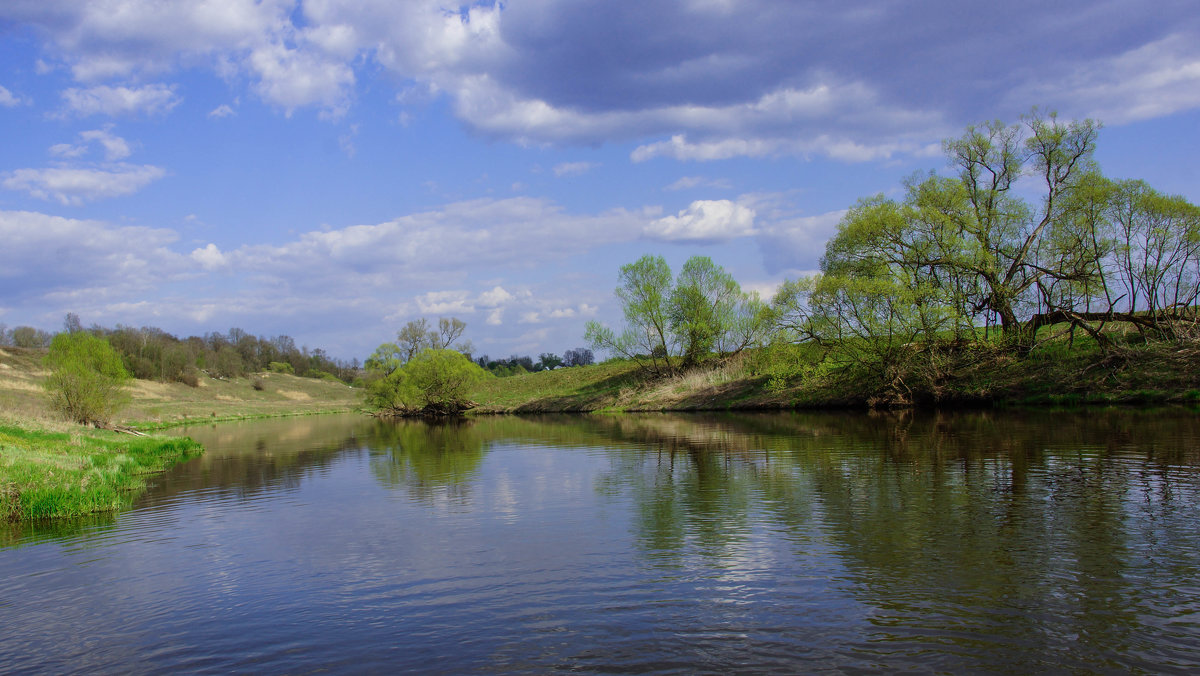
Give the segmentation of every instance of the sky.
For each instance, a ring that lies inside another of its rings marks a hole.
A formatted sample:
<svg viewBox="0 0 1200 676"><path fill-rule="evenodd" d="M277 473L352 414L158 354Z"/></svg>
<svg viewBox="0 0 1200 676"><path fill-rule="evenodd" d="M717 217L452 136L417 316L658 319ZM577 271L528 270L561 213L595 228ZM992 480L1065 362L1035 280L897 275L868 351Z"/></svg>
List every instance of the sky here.
<svg viewBox="0 0 1200 676"><path fill-rule="evenodd" d="M988 119L1015 122L1035 106L1067 119L1094 118L1104 125L1095 159L1110 178L1142 178L1159 190L1200 202L1200 15L1195 0L930 1L670 0L517 0L465 3L441 0L2 0L0 12L0 324L58 330L71 311L87 326L154 326L182 337L237 327L262 337L282 334L341 359L364 358L412 318L455 316L465 321L476 355L540 354L582 347L586 321L622 322L614 289L620 266L647 254L663 255L675 271L692 255L709 256L747 288L768 296L784 280L812 272L845 210L869 195L902 196L904 178L931 171L950 173L940 142Z"/></svg>

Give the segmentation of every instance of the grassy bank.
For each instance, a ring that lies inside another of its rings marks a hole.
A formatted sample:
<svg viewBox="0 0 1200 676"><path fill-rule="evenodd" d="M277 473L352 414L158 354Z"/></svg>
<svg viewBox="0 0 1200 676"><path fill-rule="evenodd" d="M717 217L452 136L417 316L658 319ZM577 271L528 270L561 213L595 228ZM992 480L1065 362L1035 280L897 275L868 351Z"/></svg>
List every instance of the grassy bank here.
<svg viewBox="0 0 1200 676"><path fill-rule="evenodd" d="M136 437L103 430L72 429L62 426L57 430L34 429L24 424L0 424L0 521L32 520L79 516L116 510L129 505L146 488L146 476L164 470L177 462L202 451L199 445L187 438Z"/></svg>
<svg viewBox="0 0 1200 676"><path fill-rule="evenodd" d="M899 404L924 405L971 405L1190 404L1200 402L1200 345L1194 342L1124 343L1103 350L1087 337L1078 337L1072 345L1064 341L1051 342L1022 357L982 342L932 356L921 355L888 374L875 367L834 362L813 345L787 346L749 352L729 360L716 360L683 374L658 379L641 374L632 362L613 362L488 380L472 393L481 413L574 411L770 409L889 406Z"/></svg>
<svg viewBox="0 0 1200 676"><path fill-rule="evenodd" d="M338 381L299 377L287 374L265 373L246 377L220 379L201 377L199 387L135 379L130 386L131 403L117 413L115 423L146 429L156 429L203 420L228 420L349 411L361 406L361 393ZM45 349L0 348L0 408L9 418L56 421L57 417L49 408L42 384L47 375L42 366Z"/></svg>
<svg viewBox="0 0 1200 676"><path fill-rule="evenodd" d="M68 424L50 408L43 384L47 374L42 365L45 349L0 348L0 521L54 518L113 511L131 503L145 487L145 477L203 450L187 439L160 437L137 437ZM131 403L117 413L114 423L147 431L200 421L223 421L349 411L361 405L359 392L340 382L273 373L230 379L202 378L197 388L183 384L136 380L130 385Z"/></svg>

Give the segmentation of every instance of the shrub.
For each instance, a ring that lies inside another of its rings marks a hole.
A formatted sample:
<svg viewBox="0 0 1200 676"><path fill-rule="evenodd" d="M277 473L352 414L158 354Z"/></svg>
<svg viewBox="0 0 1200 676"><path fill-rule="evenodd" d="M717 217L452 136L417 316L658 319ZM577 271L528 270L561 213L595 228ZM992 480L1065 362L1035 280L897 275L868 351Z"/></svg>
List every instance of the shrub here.
<svg viewBox="0 0 1200 676"><path fill-rule="evenodd" d="M200 384L199 375L199 371L193 366L189 366L179 374L176 376L176 380L192 388L198 388Z"/></svg>
<svg viewBox="0 0 1200 676"><path fill-rule="evenodd" d="M274 373L294 374L295 372L294 368L290 363L273 361L268 364L267 370Z"/></svg>
<svg viewBox="0 0 1200 676"><path fill-rule="evenodd" d="M425 349L399 368L385 375L381 373L367 384L367 403L383 412L398 415L422 414L431 415L458 414L475 406L468 398L471 388L487 376L486 371L455 350Z"/></svg>
<svg viewBox="0 0 1200 676"><path fill-rule="evenodd" d="M108 422L114 412L129 400L124 386L130 377L123 365L120 357L106 340L85 332L59 333L52 341L44 363L51 372L45 383L53 407L78 423L100 425Z"/></svg>
<svg viewBox="0 0 1200 676"><path fill-rule="evenodd" d="M254 390L259 391L263 391L265 388L265 384L262 378L257 376L251 377L251 385Z"/></svg>

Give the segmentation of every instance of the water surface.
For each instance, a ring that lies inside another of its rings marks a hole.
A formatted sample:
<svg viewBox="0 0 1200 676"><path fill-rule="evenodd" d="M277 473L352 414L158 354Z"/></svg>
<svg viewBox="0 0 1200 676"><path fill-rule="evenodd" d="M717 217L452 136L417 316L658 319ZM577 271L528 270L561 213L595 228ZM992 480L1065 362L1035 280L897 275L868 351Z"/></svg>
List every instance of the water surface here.
<svg viewBox="0 0 1200 676"><path fill-rule="evenodd" d="M209 452L163 475L133 510L85 521L0 528L0 672L440 672L653 671L745 673L818 671L1182 673L1200 669L1200 424L1193 411L1068 413L649 415L485 418L462 424L386 423L356 416L312 417L187 429Z"/></svg>

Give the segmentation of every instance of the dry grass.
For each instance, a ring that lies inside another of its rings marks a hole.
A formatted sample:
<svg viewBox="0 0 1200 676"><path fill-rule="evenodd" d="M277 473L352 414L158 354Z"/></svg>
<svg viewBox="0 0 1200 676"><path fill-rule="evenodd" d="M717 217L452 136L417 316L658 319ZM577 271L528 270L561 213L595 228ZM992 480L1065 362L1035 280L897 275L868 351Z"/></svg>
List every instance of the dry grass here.
<svg viewBox="0 0 1200 676"><path fill-rule="evenodd" d="M361 405L361 394L343 383L272 373L245 378L215 379L201 376L200 387L190 387L185 384L135 380L130 384L131 404L117 412L115 422L120 424L167 425L203 418L227 419L355 410ZM37 421L37 427L43 429L61 418L49 408L42 384L47 374L40 365L46 350L10 348L1 348L0 353L0 418ZM263 390L256 390L251 378L258 378L263 384Z"/></svg>

